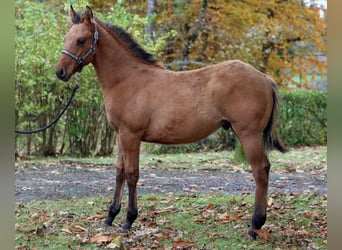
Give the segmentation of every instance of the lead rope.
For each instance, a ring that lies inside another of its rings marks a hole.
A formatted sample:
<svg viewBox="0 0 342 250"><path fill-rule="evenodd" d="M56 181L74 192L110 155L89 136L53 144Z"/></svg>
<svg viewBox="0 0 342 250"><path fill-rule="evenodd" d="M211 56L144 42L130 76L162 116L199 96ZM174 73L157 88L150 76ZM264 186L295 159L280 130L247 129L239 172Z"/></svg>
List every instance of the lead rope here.
<svg viewBox="0 0 342 250"><path fill-rule="evenodd" d="M49 128L53 125L57 123L67 109L70 105L77 90L79 88L81 75L81 71L78 71L77 74L77 79L76 83L68 100L65 106L64 107L55 119L51 121L48 125L44 126L44 127L33 130L19 130L15 129L15 132L19 134L32 134L36 133L41 132Z"/></svg>

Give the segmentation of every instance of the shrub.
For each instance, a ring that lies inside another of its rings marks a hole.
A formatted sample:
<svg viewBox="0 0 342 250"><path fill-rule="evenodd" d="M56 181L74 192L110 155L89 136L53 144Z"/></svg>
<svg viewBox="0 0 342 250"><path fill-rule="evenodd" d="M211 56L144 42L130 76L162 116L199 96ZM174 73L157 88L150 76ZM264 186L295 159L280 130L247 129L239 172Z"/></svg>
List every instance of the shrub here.
<svg viewBox="0 0 342 250"><path fill-rule="evenodd" d="M70 94L75 77L71 78L71 83L65 83L57 79L54 71L64 45L63 40L70 24L69 17L69 4L59 1L46 2L40 3L36 1L18 0L15 7L16 23L16 58L15 67L16 73L15 82L16 88L15 115L18 130L30 130L45 126L50 121L55 118L65 104L67 98ZM86 156L97 154L106 155L111 154L115 141L115 133L107 126L102 94L97 82L97 78L92 65L82 69L82 78L80 87L70 107L57 125L41 133L24 136L16 135L16 151L21 155L48 155L65 154ZM147 50L157 54L162 48L171 32L157 38L155 43L151 43L148 37L143 34L144 28L149 20L127 12L121 5L120 1L105 13L95 11L95 15L101 19L120 26L132 35L140 44L144 44ZM77 11L83 11L88 1L82 1L78 4L73 5Z"/></svg>
<svg viewBox="0 0 342 250"><path fill-rule="evenodd" d="M277 131L278 134L284 144L290 146L300 146L304 145L308 146L317 145L325 145L327 142L327 92L318 91L296 90L289 91L280 91L282 102L278 118Z"/></svg>

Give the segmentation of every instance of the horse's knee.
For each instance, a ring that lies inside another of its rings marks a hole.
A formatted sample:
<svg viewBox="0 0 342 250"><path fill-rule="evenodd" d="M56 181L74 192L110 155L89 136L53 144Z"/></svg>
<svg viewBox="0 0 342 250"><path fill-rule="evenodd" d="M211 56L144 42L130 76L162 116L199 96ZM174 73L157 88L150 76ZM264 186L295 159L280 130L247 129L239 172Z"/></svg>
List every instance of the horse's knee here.
<svg viewBox="0 0 342 250"><path fill-rule="evenodd" d="M139 174L135 173L126 173L125 176L127 183L127 184L129 187L132 186L136 186L137 183L139 178Z"/></svg>

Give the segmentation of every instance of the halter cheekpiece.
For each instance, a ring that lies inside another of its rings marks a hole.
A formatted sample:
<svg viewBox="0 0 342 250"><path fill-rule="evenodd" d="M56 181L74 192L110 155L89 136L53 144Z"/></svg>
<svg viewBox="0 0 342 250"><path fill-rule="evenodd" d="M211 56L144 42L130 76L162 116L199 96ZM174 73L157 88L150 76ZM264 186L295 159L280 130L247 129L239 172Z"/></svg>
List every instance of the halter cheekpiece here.
<svg viewBox="0 0 342 250"><path fill-rule="evenodd" d="M69 56L73 59L79 64L79 70L78 68L79 73L82 69L83 65L83 62L93 51L95 55L95 48L98 38L98 33L97 26L98 25L94 24L95 29L94 31L93 40L89 50L81 57L76 56L76 55L69 51L64 49L62 52L62 54L65 54Z"/></svg>

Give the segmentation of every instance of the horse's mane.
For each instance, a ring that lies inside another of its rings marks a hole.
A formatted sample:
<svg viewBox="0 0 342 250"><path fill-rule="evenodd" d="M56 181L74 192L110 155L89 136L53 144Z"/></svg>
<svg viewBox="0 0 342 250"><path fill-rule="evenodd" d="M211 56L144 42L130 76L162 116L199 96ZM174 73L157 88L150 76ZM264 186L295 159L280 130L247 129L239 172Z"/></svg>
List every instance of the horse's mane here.
<svg viewBox="0 0 342 250"><path fill-rule="evenodd" d="M120 27L107 22L102 21L97 19L97 22L99 22L104 25L125 43L128 47L134 56L142 61L147 64L155 64L156 62L153 55L142 48L132 37L132 36Z"/></svg>
<svg viewBox="0 0 342 250"><path fill-rule="evenodd" d="M108 31L113 33L125 44L126 44L129 49L133 55L141 61L147 64L157 64L157 61L155 60L153 55L145 50L134 40L130 34L125 31L120 27L107 22L101 20L96 17L95 18L96 22L100 25L101 25ZM73 17L72 22L75 24L79 23L81 20L83 13L78 13Z"/></svg>

